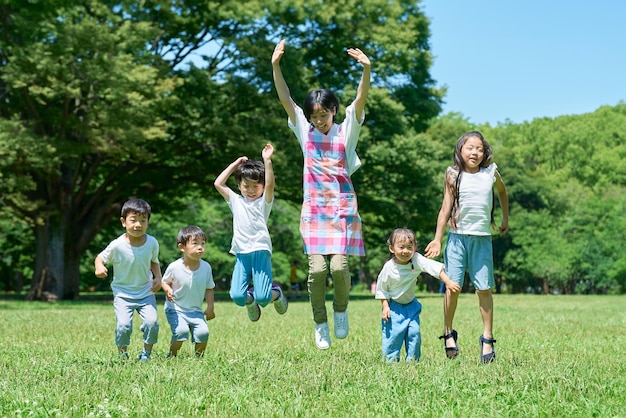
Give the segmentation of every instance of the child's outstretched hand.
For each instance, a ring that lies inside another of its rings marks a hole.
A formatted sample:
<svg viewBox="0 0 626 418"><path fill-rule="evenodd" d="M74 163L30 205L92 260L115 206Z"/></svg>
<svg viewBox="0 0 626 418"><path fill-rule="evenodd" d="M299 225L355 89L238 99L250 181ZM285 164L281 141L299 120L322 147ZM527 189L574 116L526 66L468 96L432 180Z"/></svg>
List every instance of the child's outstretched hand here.
<svg viewBox="0 0 626 418"><path fill-rule="evenodd" d="M248 161L248 157L246 156L242 156L233 162L235 167Z"/></svg>
<svg viewBox="0 0 626 418"><path fill-rule="evenodd" d="M436 257L440 254L441 248L441 243L435 240L433 240L426 246L424 255L428 258L432 258Z"/></svg>
<svg viewBox="0 0 626 418"><path fill-rule="evenodd" d="M262 151L262 158L265 160L271 159L272 156L274 151L272 144L267 144Z"/></svg>
<svg viewBox="0 0 626 418"><path fill-rule="evenodd" d="M284 45L285 47L285 41L283 38L276 46L272 55L271 62L273 64L278 64L280 61L283 55L285 50Z"/></svg>
<svg viewBox="0 0 626 418"><path fill-rule="evenodd" d="M361 51L360 49L356 48L349 48L347 51L348 55L349 55L363 65L369 67L371 64L369 59L366 54Z"/></svg>
<svg viewBox="0 0 626 418"><path fill-rule="evenodd" d="M447 290L448 290L452 293L457 293L461 291L461 288L459 284L449 279L448 279L444 281L444 285L445 284Z"/></svg>

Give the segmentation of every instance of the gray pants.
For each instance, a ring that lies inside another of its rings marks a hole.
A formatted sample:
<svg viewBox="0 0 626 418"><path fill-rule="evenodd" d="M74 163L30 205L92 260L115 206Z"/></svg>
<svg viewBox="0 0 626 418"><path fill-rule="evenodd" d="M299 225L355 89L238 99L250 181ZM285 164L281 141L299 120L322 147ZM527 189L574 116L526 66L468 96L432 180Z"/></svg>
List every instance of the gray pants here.
<svg viewBox="0 0 626 418"><path fill-rule="evenodd" d="M332 278L334 289L333 308L335 312L345 312L348 306L349 294L351 286L351 280L349 271L348 256L344 255L308 255L309 269L307 284L312 308L314 322L319 324L327 322L327 314L325 302L326 298L326 284L329 273Z"/></svg>

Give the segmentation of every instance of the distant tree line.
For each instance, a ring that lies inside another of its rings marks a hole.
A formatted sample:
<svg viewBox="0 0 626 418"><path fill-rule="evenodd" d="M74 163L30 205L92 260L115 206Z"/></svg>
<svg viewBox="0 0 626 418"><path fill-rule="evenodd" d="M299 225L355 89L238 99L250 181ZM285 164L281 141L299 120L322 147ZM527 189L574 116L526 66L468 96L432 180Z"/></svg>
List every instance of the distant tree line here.
<svg viewBox="0 0 626 418"><path fill-rule="evenodd" d="M406 1L348 1L319 8L319 1L263 2L209 1L80 1L50 0L33 6L26 2L0 2L0 277L6 291L28 286L32 299L44 293L60 299L75 299L84 291L109 285L93 276L93 257L122 231L118 220L121 204L130 197L144 197L155 209L149 232L160 241L163 266L179 256L174 240L179 227L196 223L210 235L206 259L212 264L218 284L228 281L234 259L228 254L231 232L230 211L212 186L215 176L240 154L257 159L265 142L275 144L276 201L270 220L275 278L287 284L291 262L300 261L302 280L307 269L298 230L303 158L272 88L270 58L275 43L285 38L290 49L282 65L295 99L301 101L312 87L332 88L339 94L343 107L353 99L361 71L344 52L350 46L362 48L372 60L373 79L358 150L364 166L353 176L363 220L367 257L351 260L356 283L372 283L388 254L386 239L393 228L404 225L415 230L423 246L432 238L441 198L444 168L451 164L455 140L467 130L480 128L494 147L496 161L509 190L511 205L510 234L495 238L495 258L500 291L624 293L626 277L625 239L619 234L625 222L626 105L622 103L584 115L535 120L529 123L474 126L459 114L440 115L445 89L437 89L430 75L429 23L418 3Z"/></svg>

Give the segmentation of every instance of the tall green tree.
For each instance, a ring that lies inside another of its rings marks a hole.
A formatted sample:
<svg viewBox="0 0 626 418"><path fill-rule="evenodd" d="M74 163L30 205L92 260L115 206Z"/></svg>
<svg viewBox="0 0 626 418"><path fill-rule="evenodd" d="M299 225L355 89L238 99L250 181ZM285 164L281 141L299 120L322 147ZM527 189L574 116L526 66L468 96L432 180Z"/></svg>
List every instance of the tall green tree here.
<svg viewBox="0 0 626 418"><path fill-rule="evenodd" d="M98 232L119 214L121 203L132 195L148 199L156 213L166 214L193 191L213 198L212 181L223 167L239 155L254 155L269 141L277 142L277 178L282 187L276 197L297 201L301 191L301 158L272 90L269 60L274 43L284 37L295 49L286 63L295 97L303 98L308 90L319 85L337 90L345 104L353 97L360 72L344 55L345 48L358 45L376 61L374 85L379 91L370 102L361 155L377 157L385 143L411 147L416 136L439 111L441 92L434 89L429 73L428 22L414 1L348 1L343 4L322 4L316 1L249 2L193 0L169 1L56 0L24 2L0 2L0 122L4 204L31 226L36 247L32 287L48 286L60 298L70 299L79 296L80 259ZM383 182L365 173L355 181L367 203L367 185ZM392 165L386 173L398 173L397 185L408 185L407 178L416 173ZM362 209L373 214L379 209L374 199ZM381 228L397 221L380 221ZM396 176L387 186L393 191Z"/></svg>

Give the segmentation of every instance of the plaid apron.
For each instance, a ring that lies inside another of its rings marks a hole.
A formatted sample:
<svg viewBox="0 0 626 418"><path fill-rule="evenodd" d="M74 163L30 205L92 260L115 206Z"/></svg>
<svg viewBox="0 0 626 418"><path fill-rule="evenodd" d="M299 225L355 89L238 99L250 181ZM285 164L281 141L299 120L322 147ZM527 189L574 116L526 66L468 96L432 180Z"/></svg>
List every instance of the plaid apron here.
<svg viewBox="0 0 626 418"><path fill-rule="evenodd" d="M335 124L326 136L311 126L304 149L304 166L303 181L304 197L301 214L300 230L304 243L304 254L328 255L333 254L365 256L361 222L358 212L357 198L348 171L344 142L343 125Z"/></svg>

